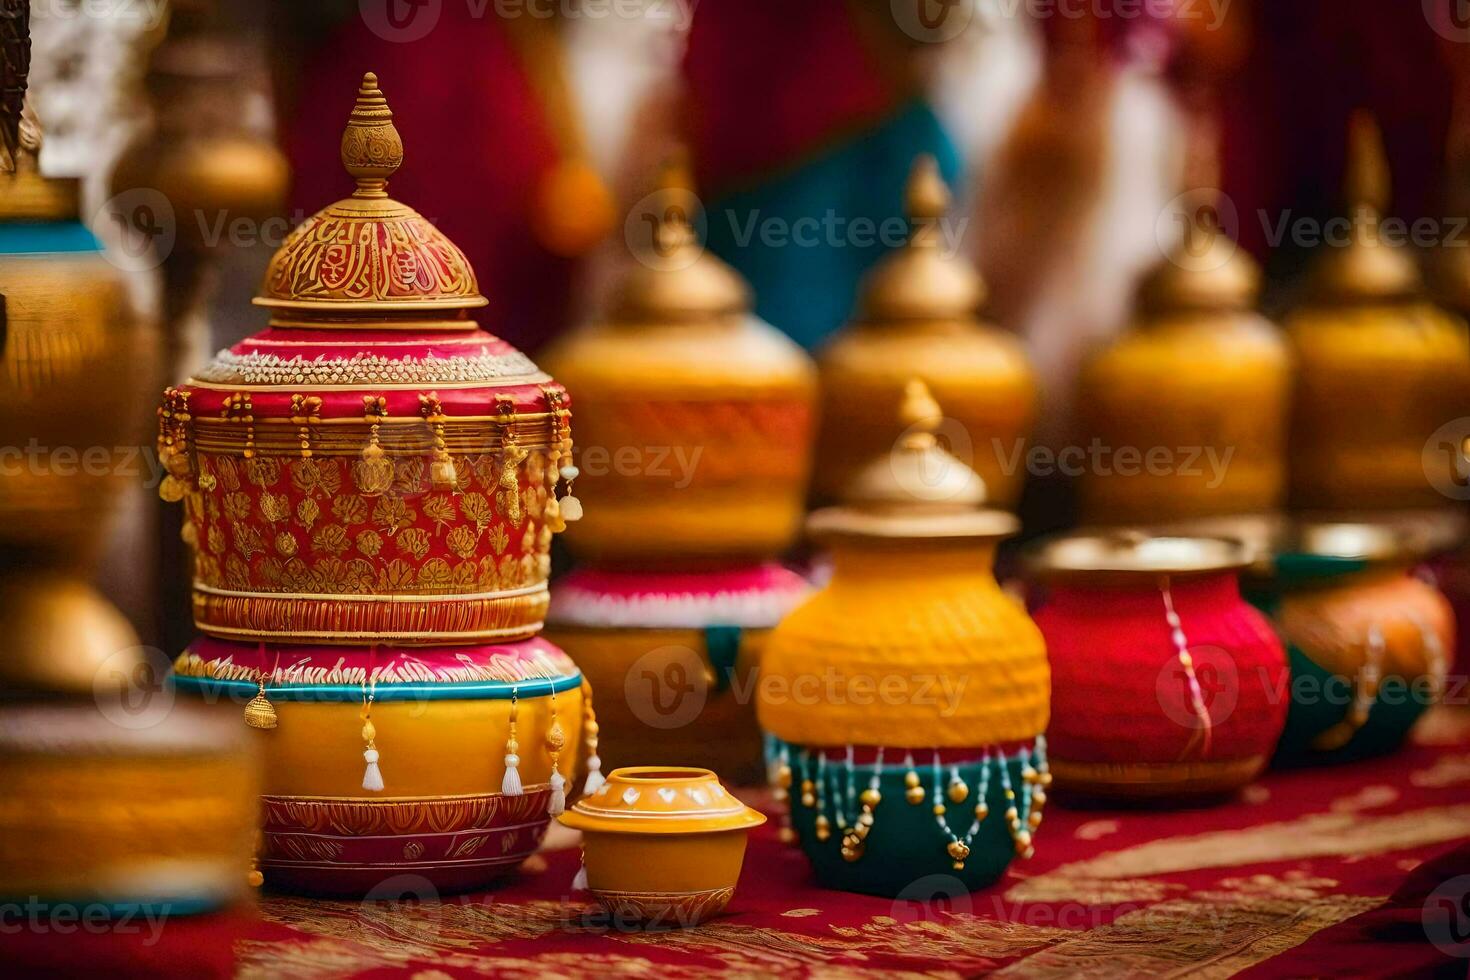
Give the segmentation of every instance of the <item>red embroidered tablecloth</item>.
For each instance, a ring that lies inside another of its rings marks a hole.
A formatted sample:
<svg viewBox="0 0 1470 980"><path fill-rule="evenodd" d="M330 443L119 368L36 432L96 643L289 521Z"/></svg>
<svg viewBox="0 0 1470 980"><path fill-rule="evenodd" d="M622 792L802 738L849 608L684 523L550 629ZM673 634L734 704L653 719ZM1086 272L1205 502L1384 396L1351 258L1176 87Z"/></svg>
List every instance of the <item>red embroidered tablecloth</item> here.
<svg viewBox="0 0 1470 980"><path fill-rule="evenodd" d="M240 977L413 976L422 980L476 976L703 977L717 975L877 975L1066 977L1163 975L1178 976L1428 975L1465 976L1468 959L1451 956L1448 930L1432 944L1422 921L1429 896L1464 902L1456 876L1470 874L1470 711L1443 709L1426 719L1413 744L1396 756L1347 767L1270 774L1236 801L1216 808L1169 812L1048 810L1035 855L991 889L971 895L944 896L943 881L915 886L921 900L897 902L818 889L800 853L777 842L774 820L753 836L739 890L726 915L697 929L656 932L610 932L569 889L579 861L573 839L557 833L520 877L489 893L378 905L267 896L236 951Z"/></svg>
<svg viewBox="0 0 1470 980"><path fill-rule="evenodd" d="M1001 883L976 894L947 895L944 881L917 883L915 901L891 901L816 888L800 853L777 842L774 820L753 836L739 889L726 915L695 929L655 932L611 931L569 886L579 865L575 835L558 828L518 877L487 893L382 903L336 902L266 895L251 916L170 919L155 942L146 928L127 935L0 935L0 964L92 975L105 951L108 975L214 975L227 970L233 937L234 969L241 978L392 977L547 977L873 976L1138 977L1466 976L1470 957L1470 709L1440 709L1424 719L1411 746L1395 756L1347 767L1271 773L1229 805L1186 811L1078 811L1050 805L1033 860L1017 863Z"/></svg>

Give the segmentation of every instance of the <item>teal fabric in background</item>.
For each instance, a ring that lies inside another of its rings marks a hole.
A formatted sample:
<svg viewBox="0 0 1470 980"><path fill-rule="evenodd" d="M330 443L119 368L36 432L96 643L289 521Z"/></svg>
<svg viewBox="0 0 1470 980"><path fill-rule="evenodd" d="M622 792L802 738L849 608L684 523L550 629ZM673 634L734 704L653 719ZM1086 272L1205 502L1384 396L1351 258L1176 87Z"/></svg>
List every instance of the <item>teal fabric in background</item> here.
<svg viewBox="0 0 1470 980"><path fill-rule="evenodd" d="M0 225L0 254L34 254L60 252L93 252L102 250L100 242L86 226L78 222L17 222Z"/></svg>
<svg viewBox="0 0 1470 980"><path fill-rule="evenodd" d="M744 190L706 201L707 245L746 277L755 292L756 313L809 349L818 346L850 317L861 275L889 250L885 243L855 244L849 237L851 220L865 217L881 228L882 221L903 215L905 181L916 155L934 154L946 181L954 187L962 169L958 151L931 108L923 102L909 102L877 126L845 139L820 155ZM799 245L789 239L784 245L762 240L762 230L790 236L797 220L815 218L817 245ZM828 232L828 215L835 216L836 235Z"/></svg>

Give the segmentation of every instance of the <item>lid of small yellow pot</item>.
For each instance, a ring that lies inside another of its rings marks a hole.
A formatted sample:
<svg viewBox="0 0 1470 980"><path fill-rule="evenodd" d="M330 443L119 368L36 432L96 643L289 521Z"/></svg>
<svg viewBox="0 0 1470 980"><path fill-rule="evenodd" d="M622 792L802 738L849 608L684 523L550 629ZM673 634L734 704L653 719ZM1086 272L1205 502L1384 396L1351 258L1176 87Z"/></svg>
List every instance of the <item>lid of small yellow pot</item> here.
<svg viewBox="0 0 1470 980"><path fill-rule="evenodd" d="M969 261L945 252L940 223L950 206L950 195L933 156L922 155L913 164L906 191L906 212L913 226L907 244L880 261L866 277L861 288L856 319L860 322L975 320L985 299L984 282Z"/></svg>
<svg viewBox="0 0 1470 980"><path fill-rule="evenodd" d="M1352 237L1348 246L1324 248L1310 279L1310 296L1313 302L1328 304L1384 302L1410 298L1421 293L1422 283L1418 268L1405 249L1384 242L1379 230L1380 215L1389 203L1390 183L1380 130L1371 115L1360 111L1351 119L1349 156L1344 191L1351 209Z"/></svg>
<svg viewBox="0 0 1470 980"><path fill-rule="evenodd" d="M661 323L708 319L746 313L751 307L751 289L733 268L703 248L690 220L700 206L685 165L677 159L664 166L657 191L646 200L652 220L650 253L640 255L615 288L608 305L608 320L621 323Z"/></svg>
<svg viewBox="0 0 1470 980"><path fill-rule="evenodd" d="M923 382L917 379L909 381L898 413L906 429L891 451L873 459L857 473L844 492L842 505L813 512L806 528L814 538L853 537L888 541L1002 537L1015 533L1020 524L1012 514L982 508L986 498L985 482L975 471L940 445L937 434L944 419L940 408Z"/></svg>
<svg viewBox="0 0 1470 980"><path fill-rule="evenodd" d="M706 768L645 766L620 768L612 771L603 786L558 817L564 825L583 831L648 834L685 834L749 829L763 824L766 819L763 814L747 806L725 789L716 774Z"/></svg>
<svg viewBox="0 0 1470 980"><path fill-rule="evenodd" d="M1152 536L1138 531L1117 531L1106 533L1080 533L1061 536L1046 542L1031 554L1028 565L1037 576L1045 579L1102 582L1161 577L1190 577L1237 571L1248 566L1253 558L1249 549L1243 542L1227 538Z"/></svg>

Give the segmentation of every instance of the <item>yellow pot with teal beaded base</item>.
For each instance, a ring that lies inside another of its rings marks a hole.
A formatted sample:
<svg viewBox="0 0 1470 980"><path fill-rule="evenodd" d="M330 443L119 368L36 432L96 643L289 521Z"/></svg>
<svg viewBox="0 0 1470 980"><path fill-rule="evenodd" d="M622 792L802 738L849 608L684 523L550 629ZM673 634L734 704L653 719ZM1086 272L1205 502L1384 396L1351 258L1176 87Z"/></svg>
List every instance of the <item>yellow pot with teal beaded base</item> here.
<svg viewBox="0 0 1470 980"><path fill-rule="evenodd" d="M780 623L767 642L757 700L758 719L768 734L777 795L789 800L791 826L823 884L847 890L899 897L938 875L972 890L995 882L1015 855L1030 856L1049 782L1043 733L1049 718L1050 676L1042 635L1021 604L1003 592L991 571L997 542L1019 528L1013 515L979 508L985 491L980 477L938 446L935 431L942 414L922 384L909 385L901 414L910 429L897 446L862 470L847 492L847 504L812 514L808 534L832 551L832 580Z"/></svg>

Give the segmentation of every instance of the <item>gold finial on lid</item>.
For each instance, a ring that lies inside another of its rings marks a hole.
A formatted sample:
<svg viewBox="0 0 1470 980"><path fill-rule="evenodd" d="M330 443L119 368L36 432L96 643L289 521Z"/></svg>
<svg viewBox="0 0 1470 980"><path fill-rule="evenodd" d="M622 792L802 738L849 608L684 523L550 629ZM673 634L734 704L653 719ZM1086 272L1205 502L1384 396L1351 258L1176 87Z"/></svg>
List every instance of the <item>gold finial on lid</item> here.
<svg viewBox="0 0 1470 980"><path fill-rule="evenodd" d="M627 229L638 231L627 239L635 261L614 288L608 304L608 320L622 323L653 324L737 317L748 312L751 303L748 285L733 269L703 247L695 230L701 207L682 150L668 158L659 173L654 191L637 204ZM650 238L641 237L646 228Z"/></svg>
<svg viewBox="0 0 1470 980"><path fill-rule="evenodd" d="M661 167L657 183L657 191L667 199L666 206L656 213L657 226L654 231L654 244L659 255L670 256L677 250L696 244L696 236L684 203L694 199L693 181L687 162L687 153L682 147L675 150Z"/></svg>
<svg viewBox="0 0 1470 980"><path fill-rule="evenodd" d="M387 196L387 181L403 163L403 147L401 139L392 121L393 115L381 90L375 72L366 72L359 88L357 98L341 142L341 156L344 168L356 179L358 186L353 198L383 198Z"/></svg>
<svg viewBox="0 0 1470 980"><path fill-rule="evenodd" d="M964 257L953 253L956 242L945 241L945 217L950 207L950 193L933 155L923 154L914 160L905 190L905 207L912 227L906 244L881 260L867 275L860 290L857 319L867 323L905 321L944 322L975 321L984 298L984 284L973 265Z"/></svg>
<svg viewBox="0 0 1470 980"><path fill-rule="evenodd" d="M926 384L921 379L915 378L907 381L900 409L900 420L908 430L903 439L903 449L921 451L937 445L936 433L942 420L942 412Z"/></svg>
<svg viewBox="0 0 1470 980"><path fill-rule="evenodd" d="M1389 202L1391 183L1381 131L1370 112L1358 109L1350 120L1344 191L1350 211L1352 232L1345 247L1327 247L1317 266L1312 284L1312 296L1317 302L1330 304L1396 301L1417 296L1423 289L1417 265L1404 249L1383 240L1378 223Z"/></svg>
<svg viewBox="0 0 1470 980"><path fill-rule="evenodd" d="M898 409L898 415L906 430L892 450L873 460L860 470L842 498L845 504L865 509L902 512L968 510L980 507L987 497L984 482L974 470L942 447L936 435L943 420L943 412L923 380L914 378L907 382Z"/></svg>
<svg viewBox="0 0 1470 980"><path fill-rule="evenodd" d="M1375 215L1383 213L1388 205L1390 180L1381 130L1371 113L1361 109L1354 112L1349 125L1349 150L1343 189L1349 206L1370 209Z"/></svg>
<svg viewBox="0 0 1470 980"><path fill-rule="evenodd" d="M915 222L935 221L947 214L951 201L950 192L940 173L936 158L930 154L922 154L913 162L906 186L905 200L908 217Z"/></svg>
<svg viewBox="0 0 1470 980"><path fill-rule="evenodd" d="M1186 313L1221 313L1253 309L1259 295L1260 269L1230 235L1222 210L1229 203L1219 189L1218 128L1212 119L1202 114L1191 122L1184 169L1187 190L1176 199L1184 229L1180 240L1165 257L1144 276L1137 289L1136 304L1139 315L1145 319L1169 317Z"/></svg>
<svg viewBox="0 0 1470 980"><path fill-rule="evenodd" d="M891 450L871 460L845 488L840 505L815 512L808 522L808 531L815 536L897 540L984 539L1003 537L1015 532L1019 524L1014 516L1001 511L984 509L986 490L984 480L968 465L941 446L936 435L944 415L924 381L914 378L907 383L897 413L908 429Z"/></svg>

